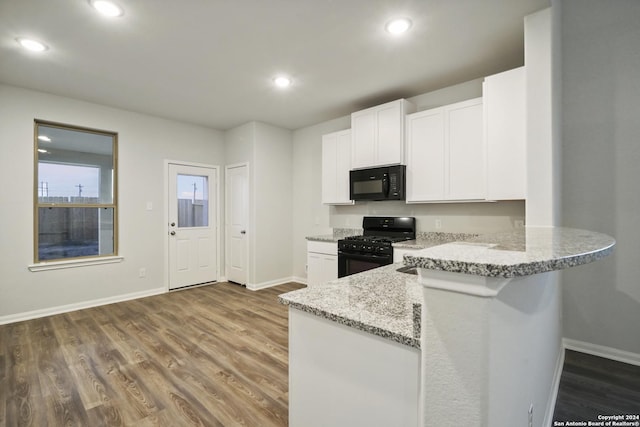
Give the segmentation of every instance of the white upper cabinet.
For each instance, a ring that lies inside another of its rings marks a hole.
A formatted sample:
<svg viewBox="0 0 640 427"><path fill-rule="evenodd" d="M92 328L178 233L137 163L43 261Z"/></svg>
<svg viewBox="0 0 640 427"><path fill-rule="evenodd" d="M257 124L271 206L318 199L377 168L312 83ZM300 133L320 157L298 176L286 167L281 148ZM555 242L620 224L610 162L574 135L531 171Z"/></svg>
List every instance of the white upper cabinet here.
<svg viewBox="0 0 640 427"><path fill-rule="evenodd" d="M343 130L322 136L322 203L327 204L354 204L350 199L349 188L349 171L351 167L351 130Z"/></svg>
<svg viewBox="0 0 640 427"><path fill-rule="evenodd" d="M487 200L526 199L526 175L525 78L524 66L485 78L483 85L484 119L485 138L487 153L486 157L487 173L486 177L487 195Z"/></svg>
<svg viewBox="0 0 640 427"><path fill-rule="evenodd" d="M414 202L444 200L445 196L445 143L444 108L437 108L408 115L406 120L407 146L406 193L406 202Z"/></svg>
<svg viewBox="0 0 640 427"><path fill-rule="evenodd" d="M485 156L483 136L483 121L482 98L478 98L408 115L406 119L407 137L407 203L474 200L485 200Z"/></svg>
<svg viewBox="0 0 640 427"><path fill-rule="evenodd" d="M414 112L416 108L415 105L403 99L401 99L357 112L351 114L352 134L352 156L351 161L353 169L404 163L404 119L406 114Z"/></svg>

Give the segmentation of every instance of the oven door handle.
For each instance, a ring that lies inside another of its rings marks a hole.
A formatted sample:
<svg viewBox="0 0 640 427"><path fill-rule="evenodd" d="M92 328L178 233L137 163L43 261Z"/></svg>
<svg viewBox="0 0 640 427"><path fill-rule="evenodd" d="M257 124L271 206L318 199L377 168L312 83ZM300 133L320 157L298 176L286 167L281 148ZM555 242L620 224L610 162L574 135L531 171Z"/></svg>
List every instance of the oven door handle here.
<svg viewBox="0 0 640 427"><path fill-rule="evenodd" d="M391 257L388 255L376 255L372 254L368 255L358 254L341 251L338 251L338 256L342 256L351 259L365 261L373 261L377 260L386 261Z"/></svg>

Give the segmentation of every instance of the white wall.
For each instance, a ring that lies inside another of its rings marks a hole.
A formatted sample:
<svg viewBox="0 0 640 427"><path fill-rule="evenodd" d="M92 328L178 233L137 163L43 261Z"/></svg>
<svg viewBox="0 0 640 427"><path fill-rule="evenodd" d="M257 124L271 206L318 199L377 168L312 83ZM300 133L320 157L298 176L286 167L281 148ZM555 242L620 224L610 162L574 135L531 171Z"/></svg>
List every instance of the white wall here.
<svg viewBox="0 0 640 427"><path fill-rule="evenodd" d="M564 336L571 339L640 354L640 337L637 328L640 323L640 264L637 259L640 248L640 228L638 221L640 210L640 168L640 78L640 3L636 0L563 0L554 3L554 8L559 8L560 18L562 113L563 117L562 136L563 225L607 233L618 240L614 255L602 261L563 272Z"/></svg>
<svg viewBox="0 0 640 427"><path fill-rule="evenodd" d="M525 17L525 67L526 101L527 173L527 205L526 210L527 224L535 226L552 226L559 225L560 211L560 180L558 140L554 140L553 130L552 83L552 30L551 7Z"/></svg>
<svg viewBox="0 0 640 427"><path fill-rule="evenodd" d="M250 182L249 197L251 205L249 209L250 215L249 237L250 241L250 257L247 287L255 289L277 283L290 281L292 273L292 217L293 213L292 202L292 140L291 131L258 122L250 122L225 132L226 157L228 164L249 162Z"/></svg>
<svg viewBox="0 0 640 427"><path fill-rule="evenodd" d="M292 275L292 220L293 214L292 203L292 140L291 131L258 122L255 126L256 134L254 183L255 187L254 199L256 232L255 253L255 284L259 287L272 283L277 283L289 281Z"/></svg>
<svg viewBox="0 0 640 427"><path fill-rule="evenodd" d="M361 203L351 206L329 206L321 204L321 139L323 134L351 128L350 116L345 116L340 118L293 131L293 219L293 276L302 278L306 278L306 236L310 236L330 233L333 228L361 228L362 216L369 215L416 216L419 231L435 231L435 219L441 219L443 227L440 231L451 232L489 232L512 227L515 221L523 219L525 207L522 201L490 203L439 204L408 205L402 202L375 202ZM419 111L482 96L482 79L477 79L450 87L416 96L408 99L416 104Z"/></svg>
<svg viewBox="0 0 640 427"><path fill-rule="evenodd" d="M3 226L3 242L0 248L0 321L16 320L24 313L44 314L47 310L63 306L72 306L95 300L119 299L131 294L141 295L166 290L165 273L165 249L166 233L165 216L164 159L171 159L219 165L225 164L222 133L214 130L70 99L4 85L0 85L0 183L0 199L2 203L0 222ZM119 254L125 257L121 263L31 273L26 267L33 262L33 210L34 118L118 132L119 214ZM146 278L138 278L138 268L146 268ZM152 211L146 210L148 201L152 203Z"/></svg>

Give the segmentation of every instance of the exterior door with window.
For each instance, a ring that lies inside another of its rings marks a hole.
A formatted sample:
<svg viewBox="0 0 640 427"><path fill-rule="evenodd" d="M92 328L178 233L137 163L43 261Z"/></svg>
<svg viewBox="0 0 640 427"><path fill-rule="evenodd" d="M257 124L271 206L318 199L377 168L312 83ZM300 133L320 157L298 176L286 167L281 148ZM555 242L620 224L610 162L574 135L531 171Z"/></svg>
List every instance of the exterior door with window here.
<svg viewBox="0 0 640 427"><path fill-rule="evenodd" d="M169 216L168 232L169 246L169 289L174 289L218 280L217 219L217 178L218 172L217 168L213 168L175 164L169 164Z"/></svg>

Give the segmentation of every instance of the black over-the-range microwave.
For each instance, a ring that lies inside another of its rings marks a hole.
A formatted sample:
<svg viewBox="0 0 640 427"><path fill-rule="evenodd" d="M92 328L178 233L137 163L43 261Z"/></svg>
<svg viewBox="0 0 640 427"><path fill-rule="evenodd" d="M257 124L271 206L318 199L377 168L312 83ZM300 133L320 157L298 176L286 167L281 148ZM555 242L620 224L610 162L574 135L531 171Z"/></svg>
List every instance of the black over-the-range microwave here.
<svg viewBox="0 0 640 427"><path fill-rule="evenodd" d="M354 170L350 170L350 199L355 201L362 200L405 200L405 174L406 166L402 165L393 165L389 166Z"/></svg>

